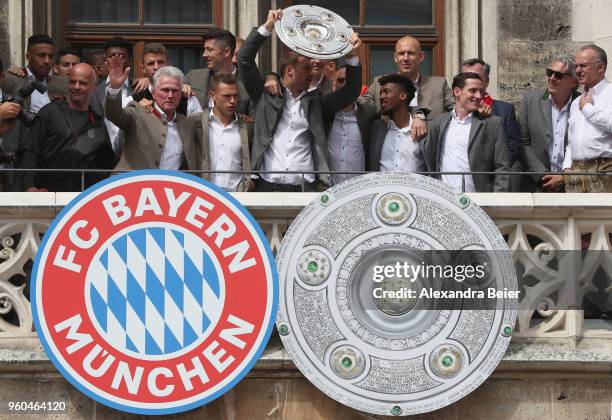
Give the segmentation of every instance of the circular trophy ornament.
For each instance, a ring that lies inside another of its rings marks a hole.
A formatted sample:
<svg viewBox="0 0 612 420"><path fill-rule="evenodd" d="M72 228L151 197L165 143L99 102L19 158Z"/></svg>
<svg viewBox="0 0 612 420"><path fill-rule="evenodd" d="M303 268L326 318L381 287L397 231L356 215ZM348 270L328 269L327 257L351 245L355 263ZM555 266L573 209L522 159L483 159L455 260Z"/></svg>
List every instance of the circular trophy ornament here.
<svg viewBox="0 0 612 420"><path fill-rule="evenodd" d="M449 187L434 179L414 174L387 172L353 178L328 190L306 207L293 222L285 236L277 257L280 280L280 298L277 325L285 348L300 371L318 388L334 399L357 410L378 415L409 415L433 411L459 400L475 389L490 375L501 360L511 339L516 316L518 297L507 292L517 290L517 279L513 262L505 241L492 220L466 196L455 194ZM308 17L309 9L300 5L299 12Z"/></svg>
<svg viewBox="0 0 612 420"><path fill-rule="evenodd" d="M311 58L332 59L341 57L350 52L352 48L350 41L353 31L351 27L342 17L331 11L318 6L306 5L296 5L283 9L283 18L275 23L275 30L281 41L289 48L303 55Z"/></svg>

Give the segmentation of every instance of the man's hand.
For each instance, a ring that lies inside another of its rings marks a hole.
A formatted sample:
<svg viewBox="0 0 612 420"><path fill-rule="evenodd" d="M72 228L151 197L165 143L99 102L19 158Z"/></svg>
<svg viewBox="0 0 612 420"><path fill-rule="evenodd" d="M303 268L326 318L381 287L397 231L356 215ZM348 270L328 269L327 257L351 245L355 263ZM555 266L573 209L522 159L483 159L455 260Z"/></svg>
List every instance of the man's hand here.
<svg viewBox="0 0 612 420"><path fill-rule="evenodd" d="M249 192L255 191L256 185L255 181L253 179L249 179L247 182L247 186L246 191Z"/></svg>
<svg viewBox="0 0 612 420"><path fill-rule="evenodd" d="M252 124L254 121L254 119L250 116L246 114L241 114L243 113L239 114L239 115L245 123L250 124Z"/></svg>
<svg viewBox="0 0 612 420"><path fill-rule="evenodd" d="M427 126L426 122L422 119L412 117L411 137L415 142L419 141L424 138L427 134Z"/></svg>
<svg viewBox="0 0 612 420"><path fill-rule="evenodd" d="M114 89L120 89L128 78L130 67L123 69L122 66L122 58L118 55L114 55L108 60L109 70L108 76L110 83L110 87Z"/></svg>
<svg viewBox="0 0 612 420"><path fill-rule="evenodd" d="M145 98L143 98L138 102L140 106L144 107L148 113L152 113L153 111L153 101Z"/></svg>
<svg viewBox="0 0 612 420"><path fill-rule="evenodd" d="M267 74L265 78L265 85L264 85L266 90L270 95L275 96L282 97L282 90L281 85L276 75L272 74Z"/></svg>
<svg viewBox="0 0 612 420"><path fill-rule="evenodd" d="M358 33L354 32L353 33L350 42L353 48L352 49L346 56L346 58L351 58L356 57L358 56L357 52L362 43L360 38L359 37Z"/></svg>
<svg viewBox="0 0 612 420"><path fill-rule="evenodd" d="M481 117L490 117L492 114L492 106L484 103L482 103L478 111Z"/></svg>
<svg viewBox="0 0 612 420"><path fill-rule="evenodd" d="M269 32L273 32L276 20L277 21L279 21L282 17L282 13L283 15L282 9L278 9L274 10L270 10L268 13L267 19L265 23L264 24L265 29Z"/></svg>
<svg viewBox="0 0 612 420"><path fill-rule="evenodd" d="M20 67L15 65L11 65L7 71L12 74L21 77L25 77L27 74L27 72L25 68L24 67Z"/></svg>
<svg viewBox="0 0 612 420"><path fill-rule="evenodd" d="M147 89L150 83L149 79L147 78L137 78L133 83L133 91L134 93L138 93L143 91Z"/></svg>
<svg viewBox="0 0 612 420"><path fill-rule="evenodd" d="M192 88L191 85L187 84L183 84L182 89L182 96L188 98L192 96L193 96Z"/></svg>
<svg viewBox="0 0 612 420"><path fill-rule="evenodd" d="M15 119L21 110L21 106L19 104L12 102L5 102L0 105L0 120Z"/></svg>
<svg viewBox="0 0 612 420"><path fill-rule="evenodd" d="M579 109L582 110L584 106L588 103L593 104L592 92L590 90L588 93L584 94L581 95L579 101Z"/></svg>
<svg viewBox="0 0 612 420"><path fill-rule="evenodd" d="M564 180L562 175L546 175L542 177L542 186L544 190L549 191L560 191L564 185Z"/></svg>

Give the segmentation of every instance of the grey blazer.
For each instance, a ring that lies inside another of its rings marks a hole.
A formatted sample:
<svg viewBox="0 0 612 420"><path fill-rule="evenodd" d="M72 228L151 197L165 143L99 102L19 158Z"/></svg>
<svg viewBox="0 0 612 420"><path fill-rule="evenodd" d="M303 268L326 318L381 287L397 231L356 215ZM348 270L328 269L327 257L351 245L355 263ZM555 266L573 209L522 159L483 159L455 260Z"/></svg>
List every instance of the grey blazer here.
<svg viewBox="0 0 612 420"><path fill-rule="evenodd" d="M255 59L257 52L267 39L254 29L244 43L238 54L238 66L249 95L255 106L255 117L254 138L251 156L251 162L253 170L259 170L262 164L264 152L273 140L275 131L283 111L286 93L281 97L272 96L264 89L264 80L257 66ZM327 151L325 122L330 121L337 112L355 100L360 92L361 66L347 66L347 80L345 86L337 91L326 95L321 94L320 89L316 89L304 95L300 101L307 117L312 137L312 154L315 171L329 171L326 155ZM323 174L318 177L323 183L330 185L331 177L327 174Z"/></svg>
<svg viewBox="0 0 612 420"><path fill-rule="evenodd" d="M211 169L210 158L210 145L208 125L210 116L208 110L199 113L191 114L188 118L192 124L195 135L195 139L201 148L201 170L206 171ZM251 171L250 154L250 148L253 136L253 125L246 122L242 116L238 116L239 131L241 143L242 161L242 171ZM250 178L250 173L245 173L239 191L246 191ZM210 179L209 174L201 174L204 179Z"/></svg>
<svg viewBox="0 0 612 420"><path fill-rule="evenodd" d="M509 154L504 129L504 122L500 117L492 116L484 119L474 118L471 125L469 137L468 152L468 160L471 172L509 172ZM435 172L440 171L441 165L441 153L443 149L445 133L451 120L451 113L447 112L428 122L428 134L423 144L423 150L428 172ZM482 174L473 176L474 184L477 192L504 192L509 191L509 175L490 175ZM438 180L441 175L437 175Z"/></svg>
<svg viewBox="0 0 612 420"><path fill-rule="evenodd" d="M452 110L455 104L455 100L451 90L445 78L437 76L425 76L421 75L421 81L417 95L418 109L424 108L429 110L428 118L432 118L444 112ZM381 76L377 76L369 87L367 92L358 98L359 102L374 104L380 113L380 85L379 80Z"/></svg>
<svg viewBox="0 0 612 420"><path fill-rule="evenodd" d="M521 141L520 160L524 171L543 172L550 171L549 145L553 141L551 101L548 92L544 91L532 91L524 95L518 116L518 121L520 128ZM531 176L523 176L521 182L521 190L530 192L541 191L541 182L542 174L535 174ZM567 147L569 130L566 128L564 147ZM574 99L578 95L575 91L570 100Z"/></svg>
<svg viewBox="0 0 612 420"><path fill-rule="evenodd" d="M194 69L187 73L184 79L184 83L190 85L194 94L200 103L202 109L208 109L209 99L210 80L212 73L209 69L205 68L201 69ZM237 77L239 92L239 100L236 112L239 114L251 115L250 108L251 106L249 97L244 85L242 78L239 72L237 72L236 77Z"/></svg>

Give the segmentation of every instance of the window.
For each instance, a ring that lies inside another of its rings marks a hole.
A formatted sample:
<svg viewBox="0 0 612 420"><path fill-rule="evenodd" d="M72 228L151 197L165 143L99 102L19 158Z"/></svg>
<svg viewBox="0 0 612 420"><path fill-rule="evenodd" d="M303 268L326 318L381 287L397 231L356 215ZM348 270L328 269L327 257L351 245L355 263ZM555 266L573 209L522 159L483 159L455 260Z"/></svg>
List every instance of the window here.
<svg viewBox="0 0 612 420"><path fill-rule="evenodd" d="M395 42L402 36L410 35L420 40L422 48L425 54L425 60L420 68L424 75L444 75L443 29L444 25L444 0L336 0L332 2L321 0L308 0L307 4L315 5L329 9L337 13L349 22L365 44L365 51L361 58L363 66L363 80L368 82L378 75L397 71L393 58ZM298 2L285 0L284 7Z"/></svg>
<svg viewBox="0 0 612 420"><path fill-rule="evenodd" d="M144 43L154 41L164 43L168 49L171 63L180 68L186 73L191 69L203 66L201 33L206 27L222 26L222 0L185 0L172 2L165 0L102 0L95 2L83 0L63 0L58 2L59 26L59 35L62 44L67 44L85 50L101 48L106 40L115 36L121 36L134 43L134 62L132 67L136 76L141 76L140 61Z"/></svg>

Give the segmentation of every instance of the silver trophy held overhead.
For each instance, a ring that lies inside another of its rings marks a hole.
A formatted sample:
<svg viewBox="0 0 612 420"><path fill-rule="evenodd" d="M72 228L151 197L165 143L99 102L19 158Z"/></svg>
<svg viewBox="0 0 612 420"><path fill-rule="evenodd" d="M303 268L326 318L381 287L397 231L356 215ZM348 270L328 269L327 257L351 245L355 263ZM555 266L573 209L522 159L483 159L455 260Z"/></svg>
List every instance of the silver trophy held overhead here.
<svg viewBox="0 0 612 420"><path fill-rule="evenodd" d="M351 26L340 15L321 7L309 5L294 5L283 10L283 18L275 23L275 30L281 41L289 48L307 57L325 59L337 59L347 54L353 49L350 42L353 32Z"/></svg>

